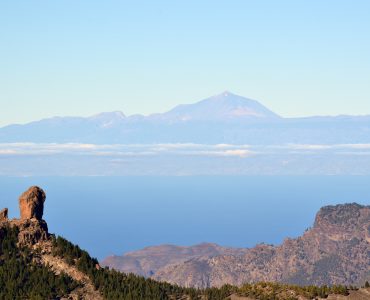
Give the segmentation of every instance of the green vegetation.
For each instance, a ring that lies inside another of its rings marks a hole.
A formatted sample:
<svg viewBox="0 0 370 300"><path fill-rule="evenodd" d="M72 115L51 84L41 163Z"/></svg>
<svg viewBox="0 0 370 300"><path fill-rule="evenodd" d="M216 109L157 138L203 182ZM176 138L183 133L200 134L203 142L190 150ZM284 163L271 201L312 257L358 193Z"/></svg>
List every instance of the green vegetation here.
<svg viewBox="0 0 370 300"><path fill-rule="evenodd" d="M17 247L18 237L18 229L15 227L2 227L0 231L0 299L8 300L19 299L29 299L33 300L40 299L54 299L66 295L78 286L78 283L74 282L71 278L63 274L56 276L49 268L38 265L32 261L32 255L28 248L21 248Z"/></svg>
<svg viewBox="0 0 370 300"><path fill-rule="evenodd" d="M166 283L162 283L149 279L131 274L124 274L116 271L98 267L98 262L95 258L91 258L87 252L82 250L65 239L61 237L56 237L53 242L53 255L62 257L71 264L76 266L80 270L88 275L97 289L101 292L106 299L143 300L158 300L175 298L186 294L196 296L197 293L192 289L187 289Z"/></svg>
<svg viewBox="0 0 370 300"><path fill-rule="evenodd" d="M76 266L79 270L89 275L96 288L102 292L103 296L107 299L139 300L149 300L182 299L185 295L190 299L197 300L201 299L208 300L223 300L233 294L264 300L291 300L298 299L298 295L313 299L319 297L325 298L330 294L335 294L348 295L348 289L343 286L324 286L320 287L312 286L308 286L302 287L298 286L264 282L252 284L246 284L239 288L231 285L225 285L220 288L210 288L201 290L190 288L184 288L166 283L156 281L131 274L126 274L105 268L99 268L97 260L90 257L88 253L61 237L53 239L53 254L62 257L71 264Z"/></svg>
<svg viewBox="0 0 370 300"><path fill-rule="evenodd" d="M239 288L238 294L242 296L246 296L262 300L283 300L287 299L291 300L298 299L298 296L302 296L311 299L315 299L318 297L323 298L327 298L329 294L333 294L348 295L348 288L344 286L337 285L331 286L300 286L281 284L275 283L259 282L261 283L250 284L246 284Z"/></svg>
<svg viewBox="0 0 370 300"><path fill-rule="evenodd" d="M100 291L106 299L139 300L172 300L176 299L203 300L224 300L232 294L236 294L262 300L294 300L301 296L311 299L319 297L325 298L330 294L337 294L348 295L348 289L343 286L324 286L320 287L312 286L301 287L297 286L263 282L252 284L246 284L239 288L231 285L225 285L220 288L210 288L202 290L191 288L184 288L174 285L149 279L131 274L126 274L105 268L100 268L96 259L90 257L88 253L61 237L53 238L53 255L64 258L68 263L89 276L96 289ZM14 227L5 227L0 229L0 299L8 300L13 299L55 299L66 295L80 285L64 274L56 276L49 268L33 263L33 255L28 248L21 248L17 247L18 235L18 229Z"/></svg>

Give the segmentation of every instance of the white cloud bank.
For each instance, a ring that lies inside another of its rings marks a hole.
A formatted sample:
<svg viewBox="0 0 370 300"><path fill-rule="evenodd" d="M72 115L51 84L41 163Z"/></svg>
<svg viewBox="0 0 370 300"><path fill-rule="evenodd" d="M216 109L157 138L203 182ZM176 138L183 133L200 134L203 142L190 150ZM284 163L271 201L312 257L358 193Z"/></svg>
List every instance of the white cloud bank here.
<svg viewBox="0 0 370 300"><path fill-rule="evenodd" d="M71 143L60 144L50 143L51 144L42 143L38 144L34 143L0 143L0 155L56 155L60 154L71 155L85 155L108 156L144 156L167 155L181 155L212 156L226 156L247 157L256 153L246 149L251 146L245 145L229 145L225 144L219 145L191 144L131 144L127 145L123 144L107 144L103 145L93 144Z"/></svg>
<svg viewBox="0 0 370 300"><path fill-rule="evenodd" d="M234 157L245 158L257 155L275 155L288 154L297 155L307 155L320 153L324 153L352 155L370 155L370 144L339 144L331 145L309 144L265 145L256 146L248 145L218 144L214 145L185 143L186 144L94 144L72 143L57 144L53 143L0 143L0 156L11 156L22 155L26 156L45 155L80 155L130 157L170 155L177 156L185 156Z"/></svg>

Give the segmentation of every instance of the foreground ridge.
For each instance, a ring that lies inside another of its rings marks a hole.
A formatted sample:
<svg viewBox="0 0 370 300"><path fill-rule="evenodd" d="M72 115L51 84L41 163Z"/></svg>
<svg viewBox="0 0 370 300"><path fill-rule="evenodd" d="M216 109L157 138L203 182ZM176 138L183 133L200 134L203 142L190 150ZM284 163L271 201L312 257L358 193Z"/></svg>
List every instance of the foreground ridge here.
<svg viewBox="0 0 370 300"><path fill-rule="evenodd" d="M157 300L165 299L172 300L179 299L188 300L263 299L310 299L320 297L332 297L329 299L366 299L370 294L370 290L365 288L360 290L343 286L303 287L273 283L262 282L254 284L245 284L240 287L225 285L220 288L210 288L204 289L184 288L164 282L160 282L131 274L125 274L100 266L97 260L93 258L85 251L61 237L56 237L48 232L47 223L42 219L44 204L46 197L45 193L41 188L34 186L21 195L19 201L21 219L8 219L8 209L0 210L0 287L0 299L98 299Z"/></svg>

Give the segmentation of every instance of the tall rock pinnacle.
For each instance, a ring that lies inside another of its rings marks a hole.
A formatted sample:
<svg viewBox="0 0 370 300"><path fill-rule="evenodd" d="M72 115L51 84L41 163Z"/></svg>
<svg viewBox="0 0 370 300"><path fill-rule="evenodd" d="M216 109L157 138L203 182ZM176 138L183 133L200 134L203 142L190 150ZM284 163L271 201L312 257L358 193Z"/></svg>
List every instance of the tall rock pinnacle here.
<svg viewBox="0 0 370 300"><path fill-rule="evenodd" d="M40 188L36 186L32 186L20 196L19 200L20 214L20 219L30 219L34 218L41 221L43 214L44 204L46 197L45 192Z"/></svg>

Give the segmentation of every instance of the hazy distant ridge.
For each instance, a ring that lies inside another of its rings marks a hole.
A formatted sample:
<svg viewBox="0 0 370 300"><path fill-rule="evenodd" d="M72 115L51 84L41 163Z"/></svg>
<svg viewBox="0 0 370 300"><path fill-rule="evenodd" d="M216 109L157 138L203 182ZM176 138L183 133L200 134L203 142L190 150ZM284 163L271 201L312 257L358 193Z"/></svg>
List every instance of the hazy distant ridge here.
<svg viewBox="0 0 370 300"><path fill-rule="evenodd" d="M248 99L228 92L219 95L208 98L193 104L180 105L167 112L144 116L140 115L126 116L120 111L101 113L87 118L79 117L55 117L41 120L22 125L10 125L0 129L0 142L71 143L69 142L106 144L115 143L122 144L145 143L191 143L214 144L222 143L237 144L280 144L284 143L327 144L370 143L370 116L330 116L299 118L282 118L255 100Z"/></svg>

